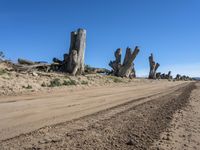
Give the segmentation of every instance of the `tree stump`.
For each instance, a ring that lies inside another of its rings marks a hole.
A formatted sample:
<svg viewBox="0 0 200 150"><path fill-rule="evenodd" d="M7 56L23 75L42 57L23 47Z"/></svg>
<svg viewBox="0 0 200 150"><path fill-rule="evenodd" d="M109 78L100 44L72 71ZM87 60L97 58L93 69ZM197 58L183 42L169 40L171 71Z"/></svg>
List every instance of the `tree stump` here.
<svg viewBox="0 0 200 150"><path fill-rule="evenodd" d="M167 75L167 79L172 79L173 78L171 74L171 71L169 71Z"/></svg>
<svg viewBox="0 0 200 150"><path fill-rule="evenodd" d="M82 74L84 71L84 59L86 44L86 30L82 29L78 29L77 31L71 32L71 39L69 51L69 54L64 54L64 60L62 68L62 71L70 73L73 75Z"/></svg>
<svg viewBox="0 0 200 150"><path fill-rule="evenodd" d="M113 70L113 75L121 77L129 77L131 78L136 77L133 61L134 61L136 57L139 52L139 48L136 46L133 52L132 52L131 48L128 47L126 50L125 58L124 59L123 64L121 64L121 53L122 51L119 47L115 52L115 61L110 61L109 65Z"/></svg>
<svg viewBox="0 0 200 150"><path fill-rule="evenodd" d="M149 75L149 79L156 79L156 72L158 68L160 65L159 63L155 63L153 56L153 54L151 54L151 56L149 58L150 70Z"/></svg>
<svg viewBox="0 0 200 150"><path fill-rule="evenodd" d="M118 76L119 70L121 66L121 56L122 50L123 49L119 48L115 51L114 56L115 54L115 61L110 61L109 65L113 70L113 74L116 76Z"/></svg>

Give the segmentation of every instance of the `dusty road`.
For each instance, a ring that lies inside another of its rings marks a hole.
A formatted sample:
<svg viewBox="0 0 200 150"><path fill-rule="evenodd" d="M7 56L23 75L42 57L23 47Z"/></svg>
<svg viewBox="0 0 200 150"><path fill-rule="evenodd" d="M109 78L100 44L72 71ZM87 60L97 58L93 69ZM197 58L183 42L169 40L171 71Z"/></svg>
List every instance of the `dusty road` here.
<svg viewBox="0 0 200 150"><path fill-rule="evenodd" d="M125 149L146 148L154 139L158 139L160 134L166 127L169 122L170 118L178 108L182 106L182 100L187 100L192 88L189 82L174 82L160 81L162 82L136 83L111 87L105 87L93 88L85 90L61 92L37 95L13 97L3 97L0 101L0 149L8 149L12 148L17 149L93 149L98 147L98 149ZM134 130L132 129L134 125Z"/></svg>
<svg viewBox="0 0 200 150"><path fill-rule="evenodd" d="M160 139L153 144L152 148L165 150L169 150L173 149L178 150L199 150L200 148L200 83L196 84L196 89L193 90L189 99L188 103L186 107L176 112L173 116L173 118L168 128L161 135Z"/></svg>
<svg viewBox="0 0 200 150"><path fill-rule="evenodd" d="M23 96L15 97L0 97L0 140L2 140L16 136L20 134L29 132L40 128L47 125L55 124L87 115L94 113L98 111L102 110L136 99L149 96L160 93L168 91L173 90L173 88L177 88L183 84L183 82L156 82L152 83L148 83L140 84L138 83L130 85L123 85L119 87L106 87L94 88L85 90L60 92L36 95Z"/></svg>

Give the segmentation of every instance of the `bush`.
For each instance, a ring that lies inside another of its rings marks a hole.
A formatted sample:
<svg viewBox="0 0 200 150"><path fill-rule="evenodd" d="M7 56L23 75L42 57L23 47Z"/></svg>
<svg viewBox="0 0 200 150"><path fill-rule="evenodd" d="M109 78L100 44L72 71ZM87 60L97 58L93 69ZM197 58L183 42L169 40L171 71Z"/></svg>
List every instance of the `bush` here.
<svg viewBox="0 0 200 150"><path fill-rule="evenodd" d="M52 79L54 80L50 81L50 83L49 87L55 87L63 85L60 83L60 79L56 78L57 79Z"/></svg>
<svg viewBox="0 0 200 150"><path fill-rule="evenodd" d="M108 76L109 79L113 80L113 82L118 83L123 82L121 78L114 76Z"/></svg>
<svg viewBox="0 0 200 150"><path fill-rule="evenodd" d="M77 85L76 81L71 79L67 80L69 81L64 80L63 85L67 86L72 85Z"/></svg>
<svg viewBox="0 0 200 150"><path fill-rule="evenodd" d="M116 79L113 79L113 82L117 83L122 82L122 80L118 78L114 78Z"/></svg>
<svg viewBox="0 0 200 150"><path fill-rule="evenodd" d="M0 69L0 75L6 74L7 73L6 70L2 69Z"/></svg>
<svg viewBox="0 0 200 150"><path fill-rule="evenodd" d="M68 81L64 80L63 85L67 86L70 85L70 81Z"/></svg>
<svg viewBox="0 0 200 150"><path fill-rule="evenodd" d="M86 85L88 85L88 81L81 81L81 84Z"/></svg>

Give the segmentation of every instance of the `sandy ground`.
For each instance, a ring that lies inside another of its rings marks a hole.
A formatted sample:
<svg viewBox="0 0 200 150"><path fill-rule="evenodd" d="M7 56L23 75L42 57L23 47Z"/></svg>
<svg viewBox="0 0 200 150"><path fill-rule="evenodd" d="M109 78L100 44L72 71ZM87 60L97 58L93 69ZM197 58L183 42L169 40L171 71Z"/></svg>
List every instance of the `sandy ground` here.
<svg viewBox="0 0 200 150"><path fill-rule="evenodd" d="M199 83L195 85L197 87L192 93L189 99L189 101L188 106L183 109L178 111L174 114L171 124L170 122L170 127L166 129L166 131L161 134L161 136L160 140L156 141L152 147L156 147L158 149L169 150L173 149L180 150L199 150L200 148L200 83Z"/></svg>
<svg viewBox="0 0 200 150"><path fill-rule="evenodd" d="M161 132L166 128L169 123L170 119L176 110L182 107L182 99L187 100L192 88L189 82L175 82L161 81L153 82L149 81L148 83L139 83L119 84L120 86L89 88L85 89L60 91L50 93L33 95L0 97L0 149L85 149L143 149L148 148L155 138L157 141Z"/></svg>

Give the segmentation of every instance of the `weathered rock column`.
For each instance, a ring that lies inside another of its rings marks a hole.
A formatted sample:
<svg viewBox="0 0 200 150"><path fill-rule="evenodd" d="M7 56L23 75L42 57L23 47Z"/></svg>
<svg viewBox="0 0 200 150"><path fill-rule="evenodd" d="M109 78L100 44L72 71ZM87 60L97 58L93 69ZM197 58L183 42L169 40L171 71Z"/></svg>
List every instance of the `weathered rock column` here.
<svg viewBox="0 0 200 150"><path fill-rule="evenodd" d="M156 72L158 68L160 65L159 63L155 63L153 56L153 54L151 54L151 56L149 58L150 70L149 75L149 79L156 79Z"/></svg>

